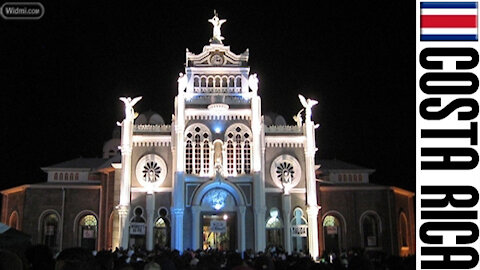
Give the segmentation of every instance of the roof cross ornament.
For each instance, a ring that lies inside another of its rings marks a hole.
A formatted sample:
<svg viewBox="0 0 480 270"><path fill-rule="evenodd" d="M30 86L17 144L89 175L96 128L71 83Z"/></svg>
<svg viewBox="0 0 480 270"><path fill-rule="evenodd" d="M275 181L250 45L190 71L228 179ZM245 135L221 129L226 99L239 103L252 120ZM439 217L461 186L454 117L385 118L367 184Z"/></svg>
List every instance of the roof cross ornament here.
<svg viewBox="0 0 480 270"><path fill-rule="evenodd" d="M213 36L210 40L211 43L216 43L223 44L222 41L225 38L221 36L221 25L226 22L226 19L220 19L218 18L218 14L215 9L214 11L214 16L213 18L208 20L213 26Z"/></svg>

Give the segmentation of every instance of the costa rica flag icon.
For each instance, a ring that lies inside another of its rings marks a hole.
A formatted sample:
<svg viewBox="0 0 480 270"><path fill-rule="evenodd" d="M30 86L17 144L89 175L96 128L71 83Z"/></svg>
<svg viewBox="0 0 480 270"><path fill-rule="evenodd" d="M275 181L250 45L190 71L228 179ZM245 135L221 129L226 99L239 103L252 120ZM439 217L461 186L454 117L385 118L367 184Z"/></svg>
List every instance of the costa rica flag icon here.
<svg viewBox="0 0 480 270"><path fill-rule="evenodd" d="M478 21L477 23L478 6L478 2L420 2L420 28L421 26L420 37L420 41L478 41Z"/></svg>

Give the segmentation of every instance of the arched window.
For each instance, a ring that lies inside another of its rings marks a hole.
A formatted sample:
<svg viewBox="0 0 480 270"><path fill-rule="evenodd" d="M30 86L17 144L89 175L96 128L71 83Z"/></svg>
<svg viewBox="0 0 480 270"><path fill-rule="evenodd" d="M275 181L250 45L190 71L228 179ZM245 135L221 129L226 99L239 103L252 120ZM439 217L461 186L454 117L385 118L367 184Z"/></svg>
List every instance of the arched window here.
<svg viewBox="0 0 480 270"><path fill-rule="evenodd" d="M75 173L75 180L79 180L79 173Z"/></svg>
<svg viewBox="0 0 480 270"><path fill-rule="evenodd" d="M403 248L407 248L409 247L408 238L408 225L407 218L404 212L401 212L399 219L399 238L402 250Z"/></svg>
<svg viewBox="0 0 480 270"><path fill-rule="evenodd" d="M199 87L200 86L199 82L199 78L198 77L194 77L194 87Z"/></svg>
<svg viewBox="0 0 480 270"><path fill-rule="evenodd" d="M59 178L59 180L63 180L63 173L60 173Z"/></svg>
<svg viewBox="0 0 480 270"><path fill-rule="evenodd" d="M41 217L40 225L41 239L41 243L47 246L53 250L51 251L59 251L59 218L57 214L53 213L47 213Z"/></svg>
<svg viewBox="0 0 480 270"><path fill-rule="evenodd" d="M58 173L55 173L54 176L54 180L58 180Z"/></svg>
<svg viewBox="0 0 480 270"><path fill-rule="evenodd" d="M251 136L251 133L248 127L242 124L233 124L226 130L225 135L225 139L227 143L227 174L232 175L248 174L251 173L251 144L250 140Z"/></svg>
<svg viewBox="0 0 480 270"><path fill-rule="evenodd" d="M361 230L363 242L363 247L368 248L376 247L380 246L380 221L377 214L372 213L367 213L361 216Z"/></svg>
<svg viewBox="0 0 480 270"><path fill-rule="evenodd" d="M279 210L275 207L273 207L270 211L270 216L266 223L267 239L267 246L283 246L283 235L282 228L283 230L283 225L281 221L278 216L279 216Z"/></svg>
<svg viewBox="0 0 480 270"><path fill-rule="evenodd" d="M326 252L332 252L330 251L337 252L342 249L343 234L342 229L342 224L337 216L332 214L328 214L330 215L325 216L323 222L323 229L325 249Z"/></svg>
<svg viewBox="0 0 480 270"><path fill-rule="evenodd" d="M338 176L338 181L341 182L343 181L343 176L344 175L340 174Z"/></svg>
<svg viewBox="0 0 480 270"><path fill-rule="evenodd" d="M78 224L78 240L79 246L84 248L88 250L95 250L96 248L98 226L97 222L97 218L92 214L88 214L80 218Z"/></svg>
<svg viewBox="0 0 480 270"><path fill-rule="evenodd" d="M190 126L186 129L185 143L186 147L185 152L185 172L188 174L195 174L205 176L211 175L211 148L211 134L209 129L205 125L197 123Z"/></svg>
<svg viewBox="0 0 480 270"><path fill-rule="evenodd" d="M215 82L215 87L221 87L221 81L220 77L216 77Z"/></svg>
<svg viewBox="0 0 480 270"><path fill-rule="evenodd" d="M201 80L201 87L206 87L207 85L207 78L206 77L202 77Z"/></svg>
<svg viewBox="0 0 480 270"><path fill-rule="evenodd" d="M208 77L208 87L214 87L214 78L212 77Z"/></svg>
<svg viewBox="0 0 480 270"><path fill-rule="evenodd" d="M159 246L162 247L169 247L170 245L170 223L166 216L167 216L168 212L166 208L160 208L158 212L159 216L155 223L154 232L154 244Z"/></svg>
<svg viewBox="0 0 480 270"><path fill-rule="evenodd" d="M234 77L230 77L229 79L229 83L228 87L235 87Z"/></svg>
<svg viewBox="0 0 480 270"><path fill-rule="evenodd" d="M70 173L70 180L74 180L74 174L72 173Z"/></svg>
<svg viewBox="0 0 480 270"><path fill-rule="evenodd" d="M12 228L17 229L19 229L18 219L18 215L17 211L13 211L11 215L10 216L8 225Z"/></svg>
<svg viewBox="0 0 480 270"><path fill-rule="evenodd" d="M234 86L238 87L241 87L241 78L239 75L236 79L236 85Z"/></svg>
<svg viewBox="0 0 480 270"><path fill-rule="evenodd" d="M227 77L223 77L222 80L222 87L228 87L228 81Z"/></svg>

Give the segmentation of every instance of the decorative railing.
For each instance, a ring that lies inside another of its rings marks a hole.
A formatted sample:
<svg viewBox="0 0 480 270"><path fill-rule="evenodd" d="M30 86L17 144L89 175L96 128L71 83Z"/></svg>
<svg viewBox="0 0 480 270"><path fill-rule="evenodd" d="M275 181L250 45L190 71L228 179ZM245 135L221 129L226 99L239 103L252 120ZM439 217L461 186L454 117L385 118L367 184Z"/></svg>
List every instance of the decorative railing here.
<svg viewBox="0 0 480 270"><path fill-rule="evenodd" d="M171 132L171 125L155 125L143 124L141 125L134 125L133 130L134 132L153 133L160 133Z"/></svg>
<svg viewBox="0 0 480 270"><path fill-rule="evenodd" d="M273 125L271 126L266 126L264 127L265 133L302 133L302 127L301 127L297 125L292 126L290 125L282 125L276 126L278 125Z"/></svg>
<svg viewBox="0 0 480 270"><path fill-rule="evenodd" d="M241 93L242 89L242 87L194 87L193 90L194 93Z"/></svg>

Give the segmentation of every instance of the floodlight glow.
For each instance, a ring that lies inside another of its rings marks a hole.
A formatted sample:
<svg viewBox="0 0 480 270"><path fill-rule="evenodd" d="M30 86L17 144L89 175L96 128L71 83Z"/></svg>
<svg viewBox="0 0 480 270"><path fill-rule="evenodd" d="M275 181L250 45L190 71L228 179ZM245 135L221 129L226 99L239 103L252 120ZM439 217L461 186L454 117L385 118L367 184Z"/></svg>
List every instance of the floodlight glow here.
<svg viewBox="0 0 480 270"><path fill-rule="evenodd" d="M215 127L214 129L215 133L220 133L221 132L221 128L219 127Z"/></svg>
<svg viewBox="0 0 480 270"><path fill-rule="evenodd" d="M214 205L214 209L219 210L221 209L223 205L219 203L218 203Z"/></svg>
<svg viewBox="0 0 480 270"><path fill-rule="evenodd" d="M223 217L224 220L227 220L228 219L228 215L226 214L224 214Z"/></svg>

